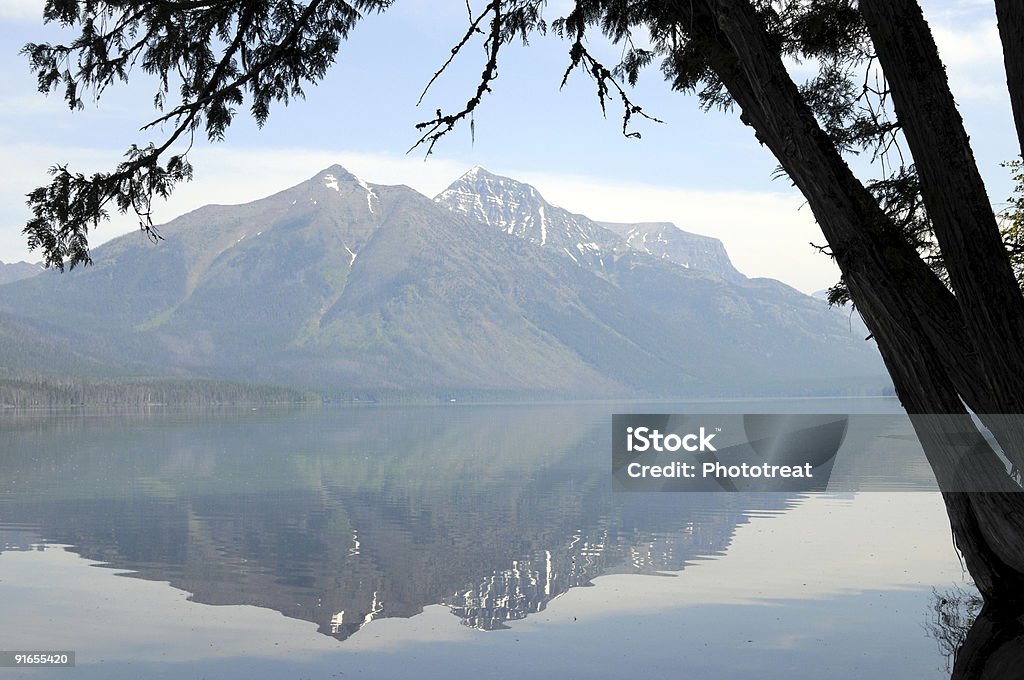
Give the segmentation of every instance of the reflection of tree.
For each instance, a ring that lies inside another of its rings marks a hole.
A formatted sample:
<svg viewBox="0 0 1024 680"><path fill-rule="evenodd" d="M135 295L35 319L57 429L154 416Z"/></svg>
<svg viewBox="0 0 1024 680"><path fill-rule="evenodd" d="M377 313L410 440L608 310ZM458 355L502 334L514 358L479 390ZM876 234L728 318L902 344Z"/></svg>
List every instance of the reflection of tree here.
<svg viewBox="0 0 1024 680"><path fill-rule="evenodd" d="M936 640L940 651L946 660L947 671L952 668L959 650L963 644L970 628L981 610L982 600L976 592L970 592L958 586L944 591L933 590L933 600L931 618L925 625L928 635Z"/></svg>
<svg viewBox="0 0 1024 680"><path fill-rule="evenodd" d="M1024 667L1024 625L1021 618L1008 615L1001 611L985 608L977 616L956 656L952 674L952 680L1005 680L1009 678L1019 678Z"/></svg>
<svg viewBox="0 0 1024 680"><path fill-rule="evenodd" d="M929 635L936 640L951 672L951 680L1002 680L1021 677L1024 666L1024 617L990 606L984 606L981 598L976 592L955 588L947 591L935 592L931 620L925 625Z"/></svg>

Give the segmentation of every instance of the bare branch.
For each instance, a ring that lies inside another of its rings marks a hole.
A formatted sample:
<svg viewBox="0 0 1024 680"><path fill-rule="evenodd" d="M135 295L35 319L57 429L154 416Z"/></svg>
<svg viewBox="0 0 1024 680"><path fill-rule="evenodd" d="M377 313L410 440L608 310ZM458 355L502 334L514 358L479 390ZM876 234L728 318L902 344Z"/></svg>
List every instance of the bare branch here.
<svg viewBox="0 0 1024 680"><path fill-rule="evenodd" d="M473 35L482 34L482 31L478 28L480 23L490 11L491 5L488 5L474 20L470 8L467 1L467 9L470 13L470 25L460 41L451 50L451 54L447 60L433 75L421 93L417 101L417 106L421 104L425 96L435 81L444 73Z"/></svg>
<svg viewBox="0 0 1024 680"><path fill-rule="evenodd" d="M426 157L431 154L435 145L444 135L453 130L457 123L471 114L481 102L484 95L491 91L490 84L497 76L497 61L499 52L503 43L502 28L502 0L492 0L483 11L477 22L488 14L493 14L485 46L488 58L474 94L462 109L453 114L444 114L439 108L434 119L416 124L416 130L426 130L407 153L427 143ZM468 33L472 34L472 26Z"/></svg>
<svg viewBox="0 0 1024 680"><path fill-rule="evenodd" d="M625 137L640 139L640 132L627 130L633 115L638 115L652 122L661 124L665 122L648 114L638 105L633 103L611 71L595 58L590 53L583 44L580 36L571 48L571 62L563 76L561 86L564 87L571 72L583 63L587 65L586 71L595 81L597 85L597 94L602 113L606 114L606 99L610 91L609 84L616 91L623 106L622 132Z"/></svg>

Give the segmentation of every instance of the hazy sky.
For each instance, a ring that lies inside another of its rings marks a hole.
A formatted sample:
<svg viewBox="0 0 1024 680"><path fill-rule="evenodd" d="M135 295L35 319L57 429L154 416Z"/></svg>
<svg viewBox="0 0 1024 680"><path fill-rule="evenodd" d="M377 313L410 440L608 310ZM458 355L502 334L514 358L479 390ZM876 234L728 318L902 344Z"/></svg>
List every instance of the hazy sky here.
<svg viewBox="0 0 1024 680"><path fill-rule="evenodd" d="M553 36L537 36L528 48L509 48L493 89L476 116L475 143L465 125L440 143L429 160L421 152L405 153L417 137L414 125L440 106L450 110L469 98L484 61L480 49L469 50L417 109L418 94L465 29L465 7L462 1L402 0L386 13L369 17L358 26L323 84L307 91L307 100L276 108L262 131L241 115L222 143L197 142L192 154L196 178L154 211L159 223L207 203L243 203L298 183L336 161L371 183L409 185L431 197L474 164L534 184L550 202L599 220L667 220L687 230L722 238L736 266L749 276L771 276L807 292L827 287L838 278L833 264L808 244L824 241L800 195L783 179L771 179L776 164L734 113L701 113L693 98L670 92L656 68L646 73L632 97L666 124L636 123L642 140L623 139L618 109L610 105L607 119L602 118L591 81L580 72L559 92L569 44ZM0 69L0 261L39 260L25 247L21 229L29 215L23 195L46 181L46 168L59 161L87 174L112 168L129 145L158 139L137 130L153 117L154 84L141 77L106 92L97 104L87 103L85 111L70 113L57 95L39 95L20 49L25 42L57 40L61 32L40 23L42 0L1 0L0 11ZM1001 164L1017 152L991 0L923 0L926 14L933 27L994 204L1003 203L1012 184ZM133 219L119 216L93 233L92 245L138 227ZM549 14L556 17L565 2L549 2ZM597 43L593 47L613 59L616 52Z"/></svg>

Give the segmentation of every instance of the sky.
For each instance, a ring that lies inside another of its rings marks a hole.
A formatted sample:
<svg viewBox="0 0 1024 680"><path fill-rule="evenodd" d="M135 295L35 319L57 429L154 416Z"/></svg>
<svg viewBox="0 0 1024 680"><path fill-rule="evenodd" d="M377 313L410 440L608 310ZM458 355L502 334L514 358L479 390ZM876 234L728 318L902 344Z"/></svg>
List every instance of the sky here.
<svg viewBox="0 0 1024 680"><path fill-rule="evenodd" d="M457 108L471 95L484 62L480 48L466 51L417 108L418 95L466 29L463 1L401 0L384 14L366 17L342 46L337 62L320 85L308 87L305 99L275 108L262 130L241 114L220 143L197 139L190 156L195 168L195 179L153 207L157 224L209 203L246 203L298 183L336 162L372 184L405 184L431 197L474 165L533 184L550 203L604 221L672 221L682 229L722 239L737 269L748 275L776 278L808 293L827 288L839 278L834 264L810 245L825 242L800 194L784 179L773 178L776 162L732 112L702 112L693 97L670 91L655 67L644 74L630 97L665 123L636 122L640 140L622 137L620 110L610 104L607 119L601 115L592 80L577 72L561 90L559 86L568 61L568 43L552 35L534 37L529 47L509 46L492 91L475 115L475 137L465 125L441 141L430 158L408 148L417 140L415 124L432 116L435 108ZM153 117L154 83L141 76L106 91L98 102L87 101L85 111L69 112L58 94L40 95L20 48L27 42L58 41L60 28L41 24L42 0L0 1L0 237L0 261L41 260L27 248L21 230L30 215L24 195L47 181L46 169L59 162L85 174L112 169L130 144L159 140L156 134L138 130ZM1000 164L1014 157L1017 149L991 0L922 0L994 205L1003 205L1013 187L1008 173ZM139 227L135 218L117 215L91 233L92 246ZM618 52L595 37L592 49L612 61ZM549 1L548 16L556 17L568 2ZM863 178L871 176L863 161L854 167Z"/></svg>

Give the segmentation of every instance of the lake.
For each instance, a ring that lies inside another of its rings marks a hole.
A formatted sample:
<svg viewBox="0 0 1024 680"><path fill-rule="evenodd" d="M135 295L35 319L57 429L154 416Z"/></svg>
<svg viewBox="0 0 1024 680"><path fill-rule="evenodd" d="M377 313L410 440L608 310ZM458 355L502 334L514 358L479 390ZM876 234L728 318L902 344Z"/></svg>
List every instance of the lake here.
<svg viewBox="0 0 1024 680"><path fill-rule="evenodd" d="M195 411L156 408L145 412L0 412L0 646L7 650L75 650L75 669L9 671L5 677L131 678L552 677L815 678L948 678L951 648L935 637L936 600L970 586L954 551L940 495L927 491L840 493L624 493L611 491L609 432L613 412L692 412L895 413L893 400L785 401L679 404L543 404L504 406L263 408Z"/></svg>

